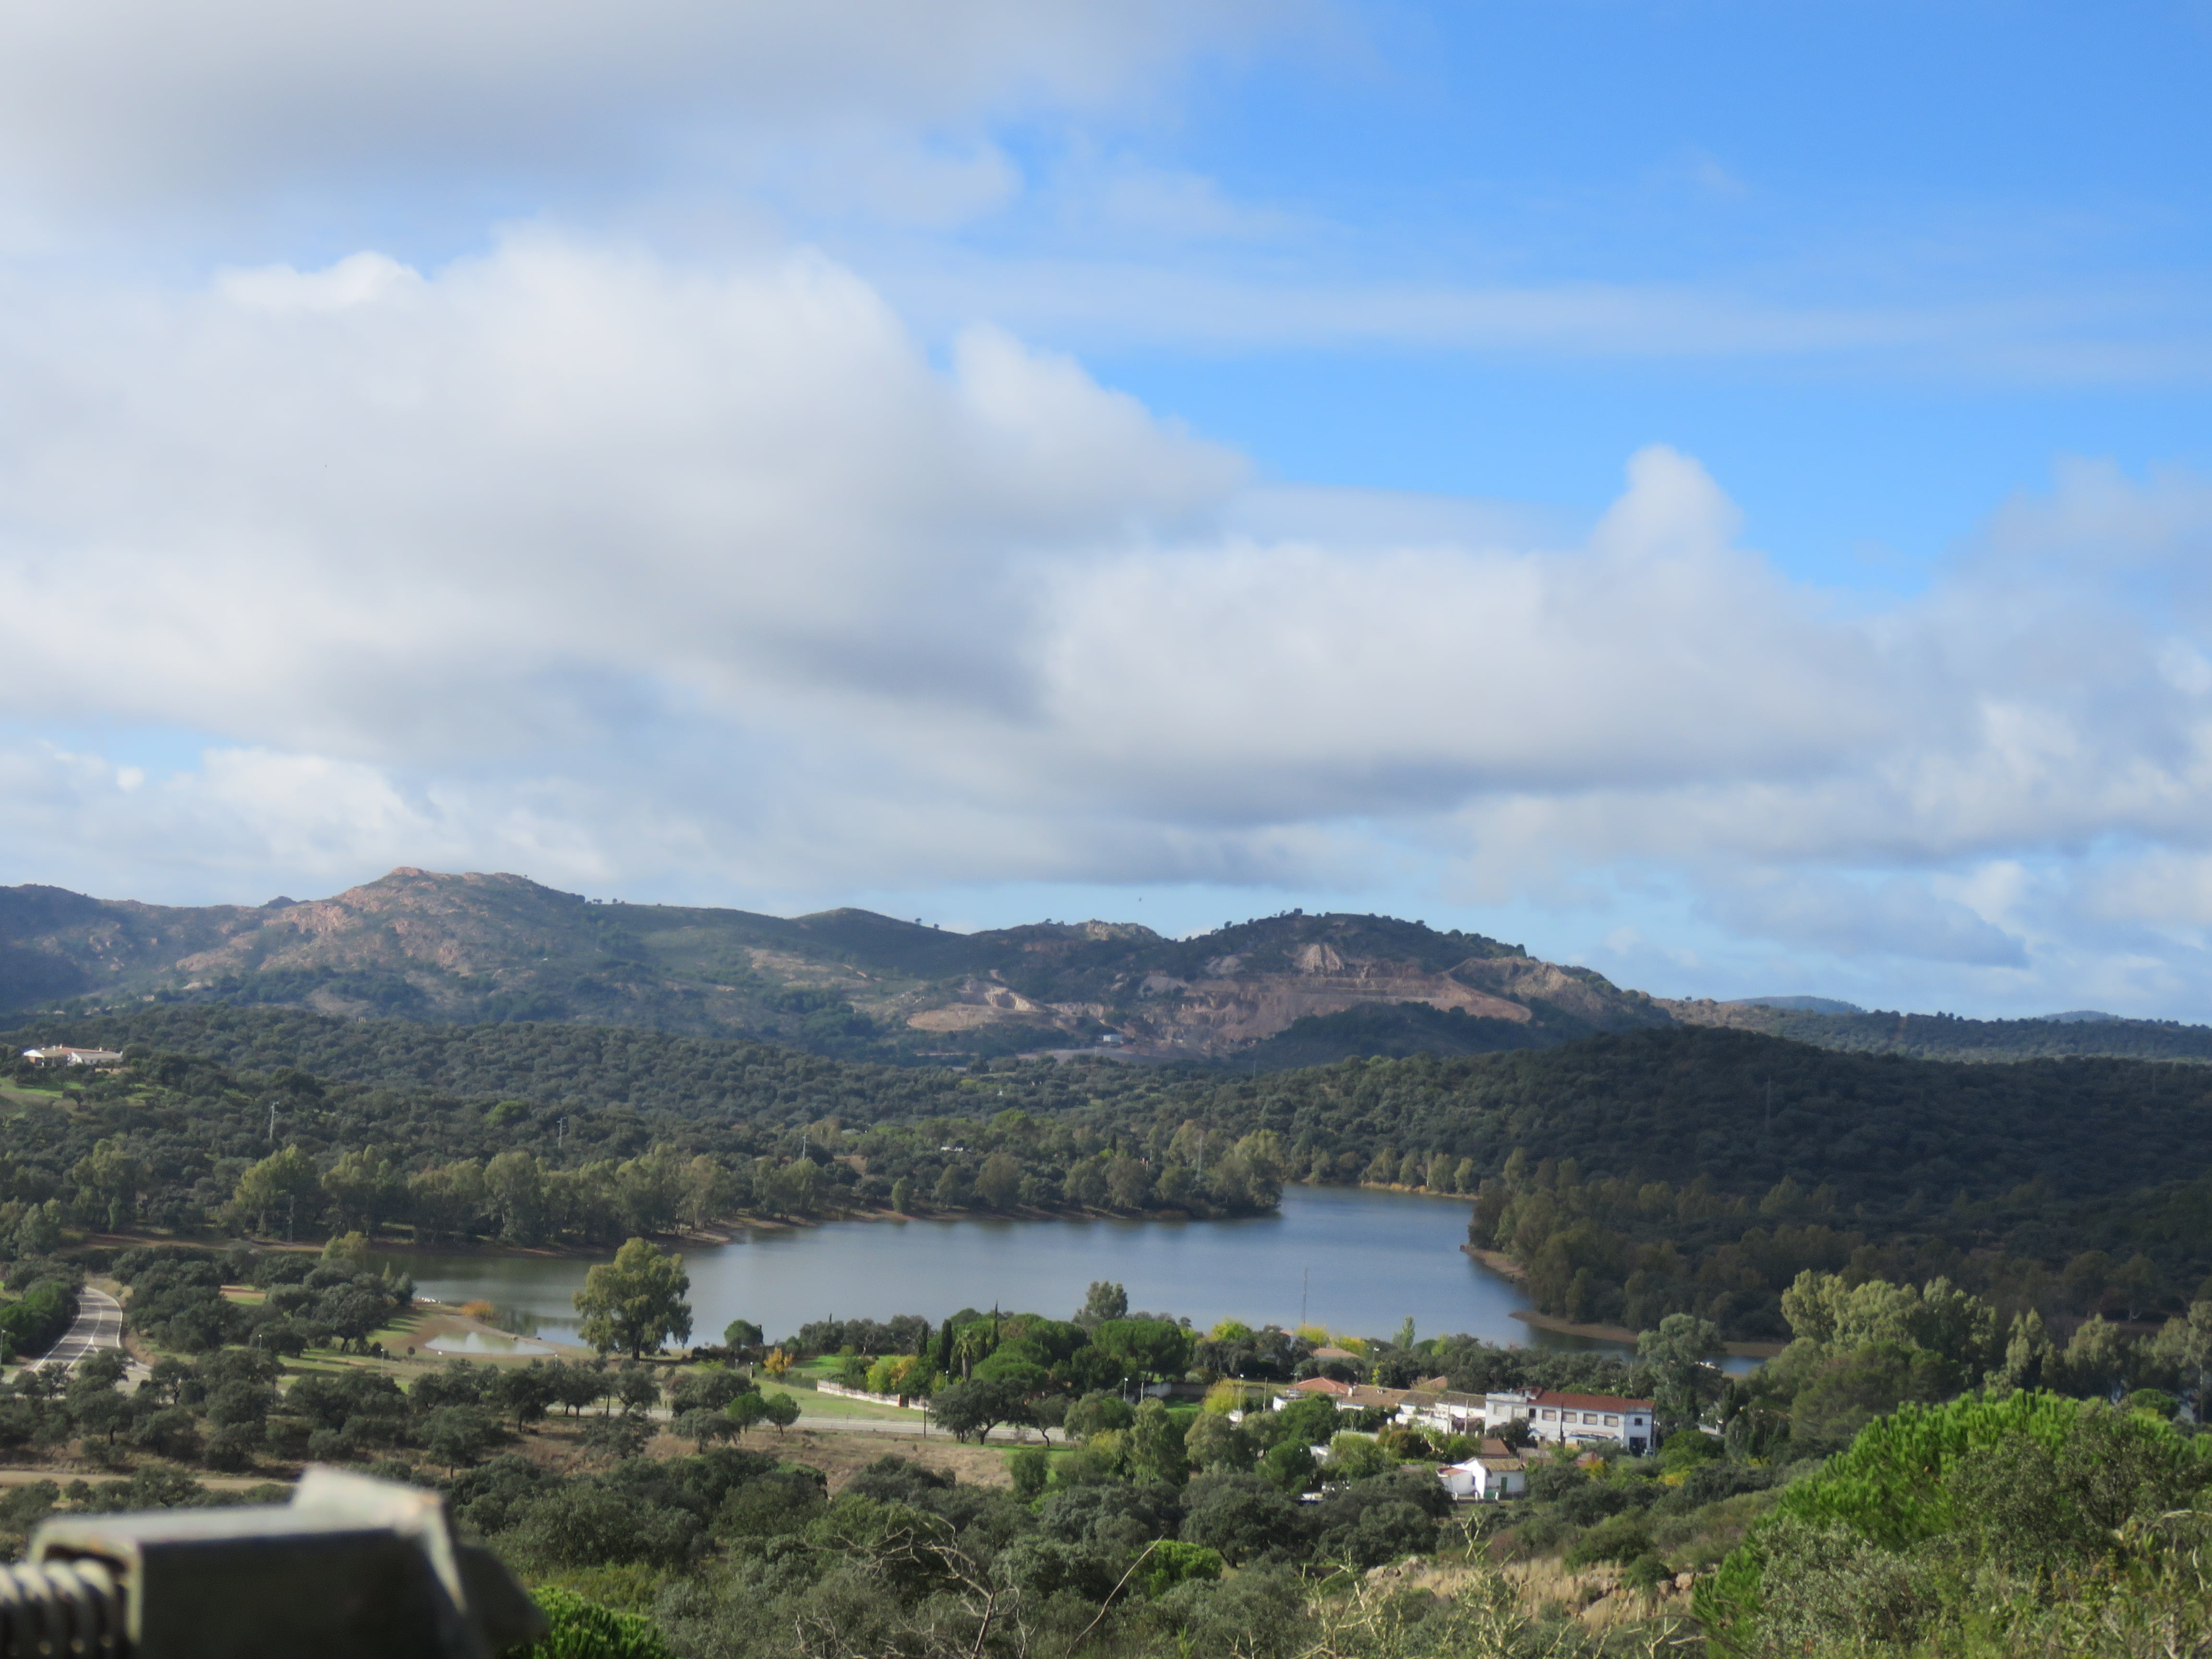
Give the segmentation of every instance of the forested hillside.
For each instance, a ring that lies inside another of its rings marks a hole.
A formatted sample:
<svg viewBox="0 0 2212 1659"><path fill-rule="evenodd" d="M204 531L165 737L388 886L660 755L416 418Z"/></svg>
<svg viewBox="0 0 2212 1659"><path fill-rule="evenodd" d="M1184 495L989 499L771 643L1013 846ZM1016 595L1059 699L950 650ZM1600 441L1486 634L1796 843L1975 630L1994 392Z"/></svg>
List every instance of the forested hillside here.
<svg viewBox="0 0 2212 1659"><path fill-rule="evenodd" d="M1800 1270L1856 1271L1902 1280L1950 1275L2015 1311L2144 1313L2178 1305L2212 1270L2212 1075L2194 1066L2102 1060L1969 1065L1839 1054L1739 1030L1674 1027L1504 1054L1358 1060L1278 1073L1000 1060L957 1072L843 1063L780 1048L597 1026L345 1021L285 1011L149 1007L131 1015L38 1024L9 1040L102 1042L133 1056L128 1077L93 1085L87 1103L124 1117L58 1110L18 1126L16 1157L39 1160L47 1197L100 1136L125 1134L185 1215L210 1215L228 1200L244 1160L267 1154L266 1108L321 1165L374 1144L404 1182L429 1167L528 1150L553 1169L639 1158L658 1146L734 1164L816 1163L824 1204L886 1203L901 1178L909 1202L963 1207L989 1157L1003 1150L992 1201L1042 1207L1233 1208L1261 1200L1193 1185L1231 1148L1266 1134L1265 1164L1290 1179L1413 1186L1475 1197L1474 1243L1516 1258L1546 1310L1577 1319L1649 1325L1668 1311L1695 1311L1744 1336L1779 1332L1779 1295ZM161 1142L163 1114L202 1120L194 1151ZM205 1100L229 1126L219 1155L204 1131ZM469 1224L496 1234L510 1224L482 1208Z"/></svg>
<svg viewBox="0 0 2212 1659"><path fill-rule="evenodd" d="M633 1026L528 1022L464 1024L391 1019L353 1020L295 1010L211 1005L147 1005L126 1013L82 1019L39 1019L5 1038L16 1048L65 1040L122 1050L137 1047L196 1055L241 1073L298 1069L335 1081L391 1089L427 1089L453 1096L517 1098L577 1107L617 1105L687 1114L723 1112L781 1123L837 1115L860 1121L960 1109L963 1073L948 1069L897 1067L822 1057L787 1045L681 1036ZM1094 1068L1043 1066L1036 1074L1041 1079L1090 1079ZM1109 1066L1098 1086L1126 1085L1135 1080L1126 1067Z"/></svg>
<svg viewBox="0 0 2212 1659"><path fill-rule="evenodd" d="M86 1079L11 1066L17 1086L0 1097L0 1243L33 1254L52 1249L64 1227L124 1230L149 1225L180 1235L410 1231L417 1241L478 1237L517 1243L599 1244L743 1218L808 1217L884 1208L942 1212L1078 1210L1208 1215L1272 1210L1279 1201L1284 1158L1276 1137L1249 1133L1233 1137L1186 1125L1179 1104L1086 1085L1124 1080L1116 1068L1028 1067L1007 1086L962 1079L930 1092L867 1098L863 1085L938 1078L888 1068L847 1067L759 1046L752 1068L726 1074L716 1098L678 1107L667 1094L638 1105L565 1099L555 1103L335 1080L289 1066L256 1072L132 1044L129 1065Z"/></svg>
<svg viewBox="0 0 2212 1659"><path fill-rule="evenodd" d="M1209 1104L1208 1121L1271 1127L1290 1146L1293 1175L1375 1180L1482 1187L1472 1240L1518 1259L1545 1310L1573 1318L1649 1324L1668 1310L1695 1310L1742 1334L1780 1334L1779 1293L1802 1269L1853 1269L1901 1279L1948 1274L2017 1307L2125 1314L2176 1305L2212 1270L2212 1076L2194 1066L2100 1059L1972 1065L1838 1054L1742 1031L1682 1028L1592 1039L1540 1052L1351 1063L1226 1084Z"/></svg>

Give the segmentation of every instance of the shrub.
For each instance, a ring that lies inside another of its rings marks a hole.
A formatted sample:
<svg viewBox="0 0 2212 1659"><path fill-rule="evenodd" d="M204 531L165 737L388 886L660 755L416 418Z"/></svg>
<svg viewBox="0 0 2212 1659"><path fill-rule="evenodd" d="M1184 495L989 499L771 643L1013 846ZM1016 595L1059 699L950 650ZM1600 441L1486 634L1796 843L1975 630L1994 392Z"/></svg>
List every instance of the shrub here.
<svg viewBox="0 0 2212 1659"><path fill-rule="evenodd" d="M511 1650L511 1659L675 1659L659 1628L641 1615L617 1612L559 1588L539 1590L534 1598L552 1626L547 1634L528 1645Z"/></svg>
<svg viewBox="0 0 2212 1659"><path fill-rule="evenodd" d="M1013 1488L1017 1495L1025 1500L1034 1499L1042 1492L1049 1479L1052 1466L1049 1454L1042 1448L1023 1446L1007 1454L1006 1464Z"/></svg>
<svg viewBox="0 0 2212 1659"><path fill-rule="evenodd" d="M51 1279L33 1286L18 1301L0 1307L0 1358L40 1354L53 1345L69 1328L77 1314L78 1296L75 1285L61 1279Z"/></svg>
<svg viewBox="0 0 2212 1659"><path fill-rule="evenodd" d="M1583 1534L1565 1553L1565 1563L1571 1570L1599 1563L1629 1563L1650 1553L1652 1544L1650 1522L1640 1510L1613 1515Z"/></svg>
<svg viewBox="0 0 2212 1659"><path fill-rule="evenodd" d="M1147 1599L1156 1600L1179 1584L1190 1582L1219 1580L1225 1568L1222 1556L1213 1549L1200 1545L1170 1539L1153 1541L1147 1550L1133 1581Z"/></svg>

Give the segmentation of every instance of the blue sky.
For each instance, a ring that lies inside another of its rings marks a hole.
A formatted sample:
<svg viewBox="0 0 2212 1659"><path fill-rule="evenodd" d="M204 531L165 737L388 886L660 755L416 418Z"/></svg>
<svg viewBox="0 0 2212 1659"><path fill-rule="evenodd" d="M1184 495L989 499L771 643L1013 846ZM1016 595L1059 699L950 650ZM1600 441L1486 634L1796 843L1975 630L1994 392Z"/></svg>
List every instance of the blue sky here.
<svg viewBox="0 0 2212 1659"><path fill-rule="evenodd" d="M2205 5L1327 4L1327 0L675 1L623 18L574 0L297 9L229 0L185 20L142 0L94 0L29 26L0 70L0 612L15 671L0 698L0 878L178 902L328 892L398 865L511 869L591 894L798 909L853 902L961 927L1101 914L1182 932L1295 906L1389 911L1502 936L1668 995L1817 991L1866 1003L2014 1015L2084 1006L2195 1020L2212 992L2212 307L2206 168L2212 13Z"/></svg>

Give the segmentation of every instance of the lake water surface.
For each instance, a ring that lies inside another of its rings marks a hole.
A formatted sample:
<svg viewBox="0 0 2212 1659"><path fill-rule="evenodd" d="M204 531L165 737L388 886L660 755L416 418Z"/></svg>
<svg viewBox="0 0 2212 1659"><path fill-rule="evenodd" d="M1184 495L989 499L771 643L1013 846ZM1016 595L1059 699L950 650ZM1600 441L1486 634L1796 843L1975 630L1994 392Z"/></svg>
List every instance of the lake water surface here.
<svg viewBox="0 0 2212 1659"><path fill-rule="evenodd" d="M939 1219L839 1221L812 1227L742 1233L731 1244L685 1248L696 1341L714 1341L731 1319L746 1317L777 1340L812 1319L920 1314L935 1322L968 1305L1072 1316L1096 1279L1122 1282L1133 1308L1188 1316L1201 1328L1232 1316L1249 1324L1314 1322L1346 1334L1393 1335L1409 1316L1422 1336L1467 1332L1495 1342L1589 1348L1612 1346L1541 1333L1510 1316L1529 1301L1512 1281L1482 1267L1462 1252L1469 1207L1465 1200L1346 1188L1291 1186L1276 1216L1206 1221ZM571 1338L578 1322L571 1301L591 1262L582 1258L425 1255L407 1259L422 1293L449 1304L481 1298L495 1304L509 1329Z"/></svg>

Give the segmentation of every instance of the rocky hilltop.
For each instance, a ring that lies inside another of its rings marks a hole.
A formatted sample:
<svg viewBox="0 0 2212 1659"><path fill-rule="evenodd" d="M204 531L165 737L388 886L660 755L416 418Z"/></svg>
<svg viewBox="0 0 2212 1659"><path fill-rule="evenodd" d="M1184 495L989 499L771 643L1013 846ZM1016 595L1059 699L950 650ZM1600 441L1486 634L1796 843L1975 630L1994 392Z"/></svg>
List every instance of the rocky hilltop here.
<svg viewBox="0 0 2212 1659"><path fill-rule="evenodd" d="M834 1053L911 1059L1096 1046L1140 1057L1211 1060L1286 1040L1304 1061L1318 1052L1391 1052L1391 1030L1420 1028L1411 1045L1470 1052L1544 1045L1589 1033L1670 1023L1650 1000L1588 970L1540 962L1513 945L1379 916L1287 913L1177 941L1133 923L1044 923L963 935L850 908L789 919L729 909L592 902L511 874L444 874L406 867L328 899L189 908L101 900L40 886L0 889L0 1011L174 1000L299 1006L332 1014L466 1021L528 1018L638 1024L707 1035L756 1036Z"/></svg>

